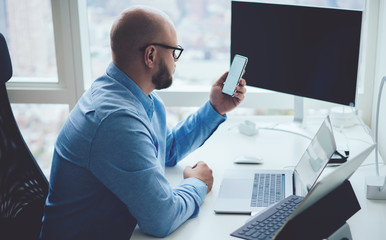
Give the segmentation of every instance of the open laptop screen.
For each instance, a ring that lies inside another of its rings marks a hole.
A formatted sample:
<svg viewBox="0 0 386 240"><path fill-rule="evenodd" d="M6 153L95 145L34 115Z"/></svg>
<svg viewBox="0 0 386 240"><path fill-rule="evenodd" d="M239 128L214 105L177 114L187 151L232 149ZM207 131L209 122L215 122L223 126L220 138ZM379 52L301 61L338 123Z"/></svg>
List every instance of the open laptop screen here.
<svg viewBox="0 0 386 240"><path fill-rule="evenodd" d="M304 196L308 193L327 164L330 158L336 150L336 144L334 139L333 132L329 117L327 117L322 124L315 136L306 150L295 168L294 172L295 184L295 193L300 196Z"/></svg>

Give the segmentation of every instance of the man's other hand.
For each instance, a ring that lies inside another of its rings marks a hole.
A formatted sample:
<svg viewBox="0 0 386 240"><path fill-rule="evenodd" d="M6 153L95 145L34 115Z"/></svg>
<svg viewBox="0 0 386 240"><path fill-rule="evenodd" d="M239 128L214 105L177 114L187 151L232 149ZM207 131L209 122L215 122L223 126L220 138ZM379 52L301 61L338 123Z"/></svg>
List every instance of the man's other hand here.
<svg viewBox="0 0 386 240"><path fill-rule="evenodd" d="M199 179L205 183L206 183L207 187L207 192L208 194L211 190L213 185L213 181L214 181L212 173L212 169L209 168L207 164L201 161L200 160L197 164L192 167L191 166L187 166L184 170L183 173L184 179L192 177L198 178Z"/></svg>

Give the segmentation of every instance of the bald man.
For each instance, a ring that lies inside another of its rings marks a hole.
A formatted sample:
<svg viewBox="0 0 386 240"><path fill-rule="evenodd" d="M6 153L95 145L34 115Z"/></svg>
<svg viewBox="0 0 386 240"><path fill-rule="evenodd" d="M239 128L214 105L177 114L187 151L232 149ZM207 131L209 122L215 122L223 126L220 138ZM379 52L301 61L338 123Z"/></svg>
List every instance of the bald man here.
<svg viewBox="0 0 386 240"><path fill-rule="evenodd" d="M198 162L195 166L185 168L183 172L184 179L177 188L172 189L164 174L165 167L175 165L188 154L202 145L226 118L225 114L236 107L244 99L245 87L245 80L241 79L233 98L220 92L227 73L213 84L209 99L198 111L172 129L167 128L165 107L162 101L153 90L167 88L172 84L175 65L183 50L178 44L175 28L167 15L157 10L144 7L133 7L124 11L113 24L111 31L112 60L104 75L94 81L91 87L86 91L70 114L59 135L55 146L50 181L50 188L46 203L41 234L41 239L129 239L136 225L145 233L160 237L168 235L190 218L197 216L200 206L213 185L212 170L203 162Z"/></svg>

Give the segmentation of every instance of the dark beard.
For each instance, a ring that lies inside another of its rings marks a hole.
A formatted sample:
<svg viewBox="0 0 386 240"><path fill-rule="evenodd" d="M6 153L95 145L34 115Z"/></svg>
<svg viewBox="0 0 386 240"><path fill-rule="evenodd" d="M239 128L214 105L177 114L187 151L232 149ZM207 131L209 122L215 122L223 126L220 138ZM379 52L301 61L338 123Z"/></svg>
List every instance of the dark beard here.
<svg viewBox="0 0 386 240"><path fill-rule="evenodd" d="M170 87L172 83L173 79L173 77L169 74L165 64L164 61L161 61L160 64L160 68L158 72L152 77L152 82L157 90L164 89Z"/></svg>

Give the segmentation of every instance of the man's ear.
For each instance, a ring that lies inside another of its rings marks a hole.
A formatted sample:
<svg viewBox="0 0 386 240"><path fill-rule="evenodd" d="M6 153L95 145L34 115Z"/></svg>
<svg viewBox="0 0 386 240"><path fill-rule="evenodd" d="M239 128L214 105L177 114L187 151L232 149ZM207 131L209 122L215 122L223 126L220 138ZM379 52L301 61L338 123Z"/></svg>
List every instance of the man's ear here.
<svg viewBox="0 0 386 240"><path fill-rule="evenodd" d="M145 63L146 66L150 68L152 68L154 67L154 63L156 55L156 49L154 47L150 46L149 47L145 49L144 59Z"/></svg>

